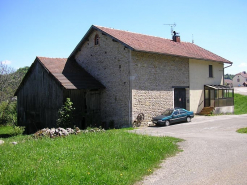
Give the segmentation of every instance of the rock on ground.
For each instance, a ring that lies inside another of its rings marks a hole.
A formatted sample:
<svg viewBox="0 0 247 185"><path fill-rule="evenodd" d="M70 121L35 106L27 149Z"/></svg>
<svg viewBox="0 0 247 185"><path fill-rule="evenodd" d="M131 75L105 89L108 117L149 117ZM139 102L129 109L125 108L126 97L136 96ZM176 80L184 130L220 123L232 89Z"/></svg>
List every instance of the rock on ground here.
<svg viewBox="0 0 247 185"><path fill-rule="evenodd" d="M4 141L2 140L0 140L0 145L4 143Z"/></svg>

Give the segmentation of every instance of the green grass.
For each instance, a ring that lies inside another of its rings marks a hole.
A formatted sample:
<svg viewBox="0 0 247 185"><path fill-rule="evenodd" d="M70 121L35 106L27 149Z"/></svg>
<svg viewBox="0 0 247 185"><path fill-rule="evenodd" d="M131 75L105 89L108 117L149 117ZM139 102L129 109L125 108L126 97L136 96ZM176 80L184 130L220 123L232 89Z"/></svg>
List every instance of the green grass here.
<svg viewBox="0 0 247 185"><path fill-rule="evenodd" d="M247 96L242 95L238 94L234 94L234 114L240 115L241 114L247 114Z"/></svg>
<svg viewBox="0 0 247 185"><path fill-rule="evenodd" d="M130 133L123 129L119 130L111 130L101 133L88 133L77 135L72 135L67 137L51 139L50 138L34 139L30 136L19 136L3 139L6 142L0 146L0 184L90 184L115 184L122 185L133 184L145 175L152 173L153 170L158 167L161 160L174 155L180 151L176 143L182 140L169 137L155 137ZM18 141L17 146L10 143L14 141Z"/></svg>
<svg viewBox="0 0 247 185"><path fill-rule="evenodd" d="M247 128L241 128L236 131L239 133L247 133Z"/></svg>
<svg viewBox="0 0 247 185"><path fill-rule="evenodd" d="M11 136L21 135L24 131L24 127L22 127L14 126L14 127L9 125L5 126L4 125L0 125L0 138L3 137L1 138L13 137Z"/></svg>
<svg viewBox="0 0 247 185"><path fill-rule="evenodd" d="M234 94L234 114L240 115L241 114L247 114L247 96L238 94ZM241 128L236 131L239 133L247 133L247 128Z"/></svg>
<svg viewBox="0 0 247 185"><path fill-rule="evenodd" d="M4 137L11 136L15 134L14 128L11 126L4 126L0 125L0 137Z"/></svg>

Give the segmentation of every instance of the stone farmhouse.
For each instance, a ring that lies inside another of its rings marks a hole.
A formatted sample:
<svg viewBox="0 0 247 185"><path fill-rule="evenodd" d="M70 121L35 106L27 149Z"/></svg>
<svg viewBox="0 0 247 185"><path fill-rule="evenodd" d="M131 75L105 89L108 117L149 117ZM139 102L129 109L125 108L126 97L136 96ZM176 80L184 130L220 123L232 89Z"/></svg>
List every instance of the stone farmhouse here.
<svg viewBox="0 0 247 185"><path fill-rule="evenodd" d="M77 111L77 115L74 123L83 128L92 125L107 127L114 124L114 127L122 127L131 126L134 121L139 118L146 122L150 121L152 117L158 115L168 108L181 107L195 112L200 113L204 107L219 107L218 112L233 112L233 90L223 86L224 64L232 64L233 63L215 54L192 43L180 41L180 36L175 34L172 39L167 39L125 31L92 25L79 43L75 48L67 59L53 58L37 57L24 78L16 93L18 100L18 124L27 126L32 130L44 127L51 127L55 125L57 117L57 112L67 97L71 98Z"/></svg>
<svg viewBox="0 0 247 185"><path fill-rule="evenodd" d="M246 71L242 71L244 72L241 72L237 74L233 77L233 85L234 87L245 86L242 84L246 83L247 85L247 75Z"/></svg>

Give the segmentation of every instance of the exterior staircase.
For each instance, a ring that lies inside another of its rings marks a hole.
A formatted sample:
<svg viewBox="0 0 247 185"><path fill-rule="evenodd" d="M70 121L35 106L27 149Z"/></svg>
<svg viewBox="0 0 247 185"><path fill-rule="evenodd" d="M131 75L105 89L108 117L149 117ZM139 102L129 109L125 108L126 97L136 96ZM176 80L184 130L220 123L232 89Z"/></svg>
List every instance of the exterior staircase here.
<svg viewBox="0 0 247 185"><path fill-rule="evenodd" d="M214 107L204 107L199 114L200 115L207 115L211 114L214 110Z"/></svg>

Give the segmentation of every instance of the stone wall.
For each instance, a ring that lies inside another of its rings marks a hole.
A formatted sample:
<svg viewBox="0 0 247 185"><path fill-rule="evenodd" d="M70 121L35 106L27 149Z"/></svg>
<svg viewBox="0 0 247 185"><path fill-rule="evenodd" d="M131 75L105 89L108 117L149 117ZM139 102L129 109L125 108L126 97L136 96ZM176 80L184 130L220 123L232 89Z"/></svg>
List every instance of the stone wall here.
<svg viewBox="0 0 247 185"><path fill-rule="evenodd" d="M109 124L113 119L116 127L127 126L135 120L138 114L143 113L145 117L145 120L150 121L152 117L159 114L168 108L173 108L173 90L172 86L189 86L189 60L181 57L168 56L156 54L132 51L120 43L108 36L98 31L94 31L83 45L80 51L76 54L75 58L79 64L106 87L101 94L101 112L103 121ZM99 37L99 44L95 46L94 39L97 33Z"/></svg>
<svg viewBox="0 0 247 185"><path fill-rule="evenodd" d="M105 35L98 31L94 31L89 37L82 47L80 51L76 54L75 58L82 67L99 81L106 87L101 94L101 113L102 121L108 126L110 122L114 121L115 127L119 127L129 124L129 105L130 101L129 72L129 61L130 51L122 44L113 40L110 36ZM97 33L99 37L99 44L95 46L94 40Z"/></svg>
<svg viewBox="0 0 247 185"><path fill-rule="evenodd" d="M179 57L140 52L132 52L132 85L132 115L134 120L138 114L143 113L145 117L145 121L151 121L151 118L161 113L168 108L173 108L174 102L174 96L173 98L174 91L173 86L189 86L189 59ZM187 92L187 96L189 96Z"/></svg>

